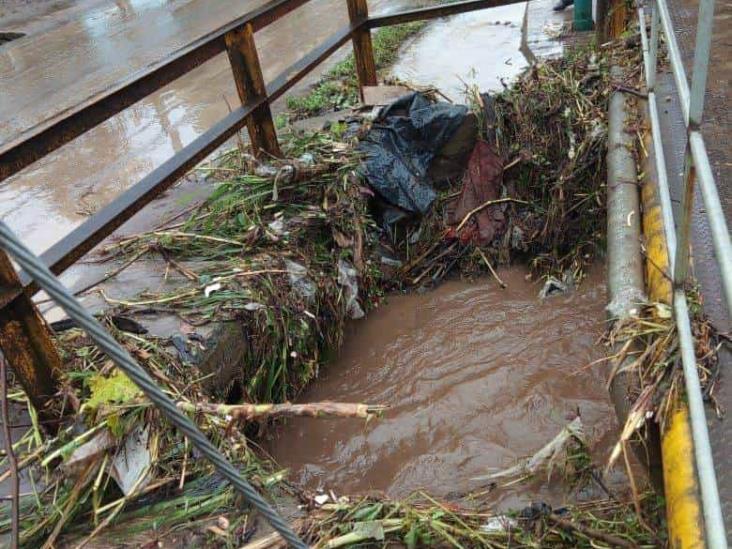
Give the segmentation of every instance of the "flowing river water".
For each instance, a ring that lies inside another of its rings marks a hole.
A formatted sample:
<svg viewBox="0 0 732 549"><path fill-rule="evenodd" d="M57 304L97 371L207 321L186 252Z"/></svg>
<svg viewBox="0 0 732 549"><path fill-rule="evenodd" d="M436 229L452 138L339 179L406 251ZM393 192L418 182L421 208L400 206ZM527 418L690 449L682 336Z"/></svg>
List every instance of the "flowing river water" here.
<svg viewBox="0 0 732 549"><path fill-rule="evenodd" d="M293 418L275 427L265 445L279 464L290 469L292 480L306 488L332 490L339 495L381 491L400 498L420 488L442 497L461 497L484 486L470 479L514 465L518 459L529 456L551 441L579 410L596 461L602 463L617 435L615 416L598 366L586 367L604 354L597 341L604 328L606 293L603 268L596 268L576 291L542 300L537 297L540 286L528 280L525 268L515 267L500 272L508 287L502 291L491 278L476 282L450 281L428 293L394 296L364 320L351 323L341 353L321 371L320 376L298 399L302 402L333 400L389 405L383 418L375 420ZM537 499L557 505L564 501L566 485L541 481L497 491L493 501L503 507L515 507Z"/></svg>

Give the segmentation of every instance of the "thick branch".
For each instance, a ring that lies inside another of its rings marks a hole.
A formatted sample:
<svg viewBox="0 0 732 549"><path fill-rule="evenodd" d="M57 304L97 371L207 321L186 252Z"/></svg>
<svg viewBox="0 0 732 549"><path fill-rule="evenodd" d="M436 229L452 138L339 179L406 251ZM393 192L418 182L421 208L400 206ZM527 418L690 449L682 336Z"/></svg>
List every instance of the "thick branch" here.
<svg viewBox="0 0 732 549"><path fill-rule="evenodd" d="M356 403L346 403L325 401L320 403L298 404L285 403L281 404L247 404L233 405L202 403L197 404L185 402L177 403L180 409L187 412L198 412L245 421L285 416L292 416L322 418L369 418L382 413L388 407L380 405L372 405Z"/></svg>

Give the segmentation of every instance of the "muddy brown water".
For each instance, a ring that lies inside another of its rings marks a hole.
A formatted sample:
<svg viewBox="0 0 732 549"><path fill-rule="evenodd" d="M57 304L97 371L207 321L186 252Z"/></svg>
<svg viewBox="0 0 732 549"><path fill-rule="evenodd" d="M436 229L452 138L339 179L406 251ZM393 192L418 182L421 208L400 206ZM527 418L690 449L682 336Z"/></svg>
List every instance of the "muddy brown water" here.
<svg viewBox="0 0 732 549"><path fill-rule="evenodd" d="M383 419L366 422L349 419L319 420L297 417L275 427L265 446L281 466L288 468L294 481L305 488L333 490L337 495L380 491L399 498L423 487L439 497L460 497L483 486L471 479L515 464L518 459L532 454L553 438L579 409L597 461L604 459L616 435L616 421L603 380L596 368L581 368L602 356L603 350L596 343L604 327L606 292L602 269L596 269L575 293L550 298L542 302L537 296L540 287L526 279L526 270L516 267L500 273L509 287L501 291L493 280L447 282L433 292L392 297L363 321L351 324L341 354L320 372L320 376L298 400L304 402L335 400L390 405ZM564 484L540 482L497 491L492 499L501 506L514 507L539 499L558 505L567 496Z"/></svg>

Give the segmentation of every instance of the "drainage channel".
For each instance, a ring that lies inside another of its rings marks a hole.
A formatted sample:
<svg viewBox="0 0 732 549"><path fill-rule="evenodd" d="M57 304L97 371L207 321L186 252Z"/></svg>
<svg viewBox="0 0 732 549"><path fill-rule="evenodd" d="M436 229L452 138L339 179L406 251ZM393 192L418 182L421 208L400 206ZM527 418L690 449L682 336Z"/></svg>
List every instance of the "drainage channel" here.
<svg viewBox="0 0 732 549"><path fill-rule="evenodd" d="M588 365L604 355L597 341L605 327L606 292L603 267L597 265L577 289L541 300L537 295L542 286L532 281L525 267L512 267L499 273L508 286L504 291L492 280L450 281L428 293L395 296L364 320L351 323L341 352L301 396L302 403L328 400L377 403L390 406L382 419L364 424L347 419L318 421L296 417L275 427L266 445L279 464L290 469L292 480L304 488L351 495L378 491L399 499L420 488L447 499L459 499L487 486L472 479L510 466L541 448L579 412L595 462L603 464L618 435L615 417L603 379ZM568 503L568 487L559 477L548 483L542 474L532 481L490 492L489 499L497 508L516 509L539 500L555 507ZM580 498L602 496L590 487ZM617 476L608 483L625 483L624 477Z"/></svg>

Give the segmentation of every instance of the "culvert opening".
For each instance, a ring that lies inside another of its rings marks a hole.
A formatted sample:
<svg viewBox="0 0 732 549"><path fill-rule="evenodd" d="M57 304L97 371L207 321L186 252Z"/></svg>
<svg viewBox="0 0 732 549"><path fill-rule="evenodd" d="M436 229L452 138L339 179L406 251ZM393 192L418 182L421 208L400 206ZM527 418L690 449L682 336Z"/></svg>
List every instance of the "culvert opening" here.
<svg viewBox="0 0 732 549"><path fill-rule="evenodd" d="M0 31L0 47L14 40L24 37L25 35L24 33L16 32Z"/></svg>

